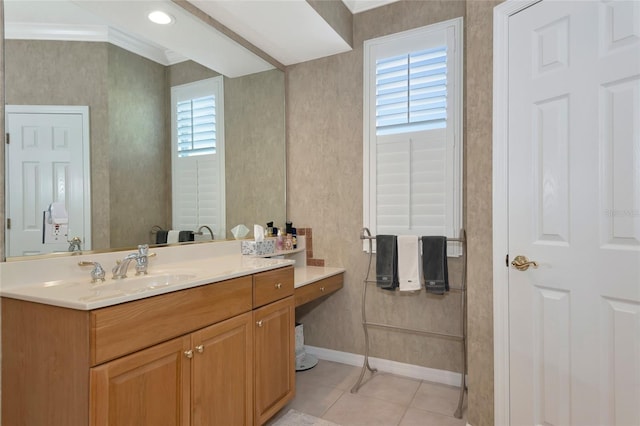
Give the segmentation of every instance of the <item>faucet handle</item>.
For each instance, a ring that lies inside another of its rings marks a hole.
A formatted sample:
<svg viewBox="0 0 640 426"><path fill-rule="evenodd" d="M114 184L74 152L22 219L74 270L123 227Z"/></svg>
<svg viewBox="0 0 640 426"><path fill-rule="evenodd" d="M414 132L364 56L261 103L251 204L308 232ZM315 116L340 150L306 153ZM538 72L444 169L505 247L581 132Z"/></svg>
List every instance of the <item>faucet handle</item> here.
<svg viewBox="0 0 640 426"><path fill-rule="evenodd" d="M156 256L156 253L148 253L149 248L148 244L138 245L138 255L136 258L136 275L146 275L148 267L148 258Z"/></svg>
<svg viewBox="0 0 640 426"><path fill-rule="evenodd" d="M92 266L94 267L91 273L91 279L92 277L91 283L95 283L99 281L104 283L106 273L101 264L97 262L85 261L81 261L77 263L80 266Z"/></svg>

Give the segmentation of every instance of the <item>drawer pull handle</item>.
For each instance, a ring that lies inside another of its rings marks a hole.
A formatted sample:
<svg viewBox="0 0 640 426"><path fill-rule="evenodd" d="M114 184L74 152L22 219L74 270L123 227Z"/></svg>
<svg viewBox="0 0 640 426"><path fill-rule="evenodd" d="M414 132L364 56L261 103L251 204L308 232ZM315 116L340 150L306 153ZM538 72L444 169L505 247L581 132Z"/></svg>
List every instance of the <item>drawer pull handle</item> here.
<svg viewBox="0 0 640 426"><path fill-rule="evenodd" d="M282 285L281 283L277 283L276 285L275 283L275 288L278 289L279 289L283 286Z"/></svg>
<svg viewBox="0 0 640 426"><path fill-rule="evenodd" d="M325 287L320 287L320 291L323 292L325 291Z"/></svg>
<svg viewBox="0 0 640 426"><path fill-rule="evenodd" d="M189 359L193 358L193 350L188 350L184 352L184 355Z"/></svg>
<svg viewBox="0 0 640 426"><path fill-rule="evenodd" d="M262 327L263 325L263 321L261 320L257 321L256 323L258 327Z"/></svg>
<svg viewBox="0 0 640 426"><path fill-rule="evenodd" d="M195 347L198 353L203 353L204 349L204 345L199 345Z"/></svg>

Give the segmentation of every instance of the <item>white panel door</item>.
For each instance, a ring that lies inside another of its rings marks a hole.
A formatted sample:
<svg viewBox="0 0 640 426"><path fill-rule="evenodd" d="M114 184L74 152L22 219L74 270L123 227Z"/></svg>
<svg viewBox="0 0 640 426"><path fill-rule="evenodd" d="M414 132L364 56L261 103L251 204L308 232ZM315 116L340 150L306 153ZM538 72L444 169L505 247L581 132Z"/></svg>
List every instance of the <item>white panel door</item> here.
<svg viewBox="0 0 640 426"><path fill-rule="evenodd" d="M509 18L509 224L509 263L519 254L539 264L524 271L509 267L509 294L510 420L512 425L640 425L640 1L550 1L544 0Z"/></svg>
<svg viewBox="0 0 640 426"><path fill-rule="evenodd" d="M85 175L85 159L89 158L84 152L89 148L85 144L85 117L80 113L49 113L25 112L30 108L8 106L6 127L10 137L10 142L7 146L7 216L11 224L7 231L7 256L23 256L63 251L70 249L67 240L77 236L82 239L82 249L90 249L87 220L89 203L85 199L89 193L88 173ZM55 238L44 238L44 222L49 205L55 202L64 203L68 216L68 235L62 234ZM46 110L53 107L34 107Z"/></svg>

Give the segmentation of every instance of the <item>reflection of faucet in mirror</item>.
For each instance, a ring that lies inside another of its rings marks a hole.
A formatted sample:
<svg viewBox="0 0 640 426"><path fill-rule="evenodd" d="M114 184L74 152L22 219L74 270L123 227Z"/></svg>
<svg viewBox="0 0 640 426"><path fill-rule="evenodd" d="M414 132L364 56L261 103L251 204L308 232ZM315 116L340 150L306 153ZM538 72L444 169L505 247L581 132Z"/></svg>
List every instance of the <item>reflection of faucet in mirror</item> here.
<svg viewBox="0 0 640 426"><path fill-rule="evenodd" d="M214 235L212 230L209 226L205 225L203 225L198 228L197 232L193 233L196 235L204 235L202 228L207 229L211 236L211 240L214 240Z"/></svg>
<svg viewBox="0 0 640 426"><path fill-rule="evenodd" d="M66 241L70 243L68 250L70 252L74 252L74 254L80 254L81 250L81 239L78 237L75 237L71 238L73 239Z"/></svg>
<svg viewBox="0 0 640 426"><path fill-rule="evenodd" d="M136 260L136 275L147 274L148 262L148 257L155 256L155 253L149 254L148 251L148 244L138 245L138 252L134 252L127 255L122 261L118 261L112 270L113 275L112 279L121 279L126 278L126 275L129 264L132 260Z"/></svg>

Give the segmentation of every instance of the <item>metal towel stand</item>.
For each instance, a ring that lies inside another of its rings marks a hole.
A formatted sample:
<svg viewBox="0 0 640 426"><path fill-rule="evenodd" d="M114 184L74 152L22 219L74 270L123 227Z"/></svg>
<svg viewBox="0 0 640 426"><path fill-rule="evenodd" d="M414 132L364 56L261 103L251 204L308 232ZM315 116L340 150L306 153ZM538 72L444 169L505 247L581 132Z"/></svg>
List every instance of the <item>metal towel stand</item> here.
<svg viewBox="0 0 640 426"><path fill-rule="evenodd" d="M466 233L464 229L461 230L459 238L453 238L447 239L447 242L460 242L462 246L463 265L461 286L456 288L451 287L450 292L460 293L462 314L461 334L457 335L403 327L398 326L367 321L366 316L366 304L367 284L376 282L368 279L371 267L373 250L372 249L372 241L376 238L370 234L369 228L363 228L360 235L360 239L369 240L369 260L367 270L367 274L363 283L362 310L362 323L364 331L365 341L365 350L363 367L358 380L352 388L350 393L356 393L362 385L362 381L367 370L374 374L378 370L373 368L369 365L369 341L368 328L373 327L402 332L452 340L461 342L462 358L462 369L460 391L458 406L454 414L455 418L462 418L462 409L465 391L467 390L466 382L467 366L466 339L466 323L467 319L466 300L466 280L467 258Z"/></svg>

